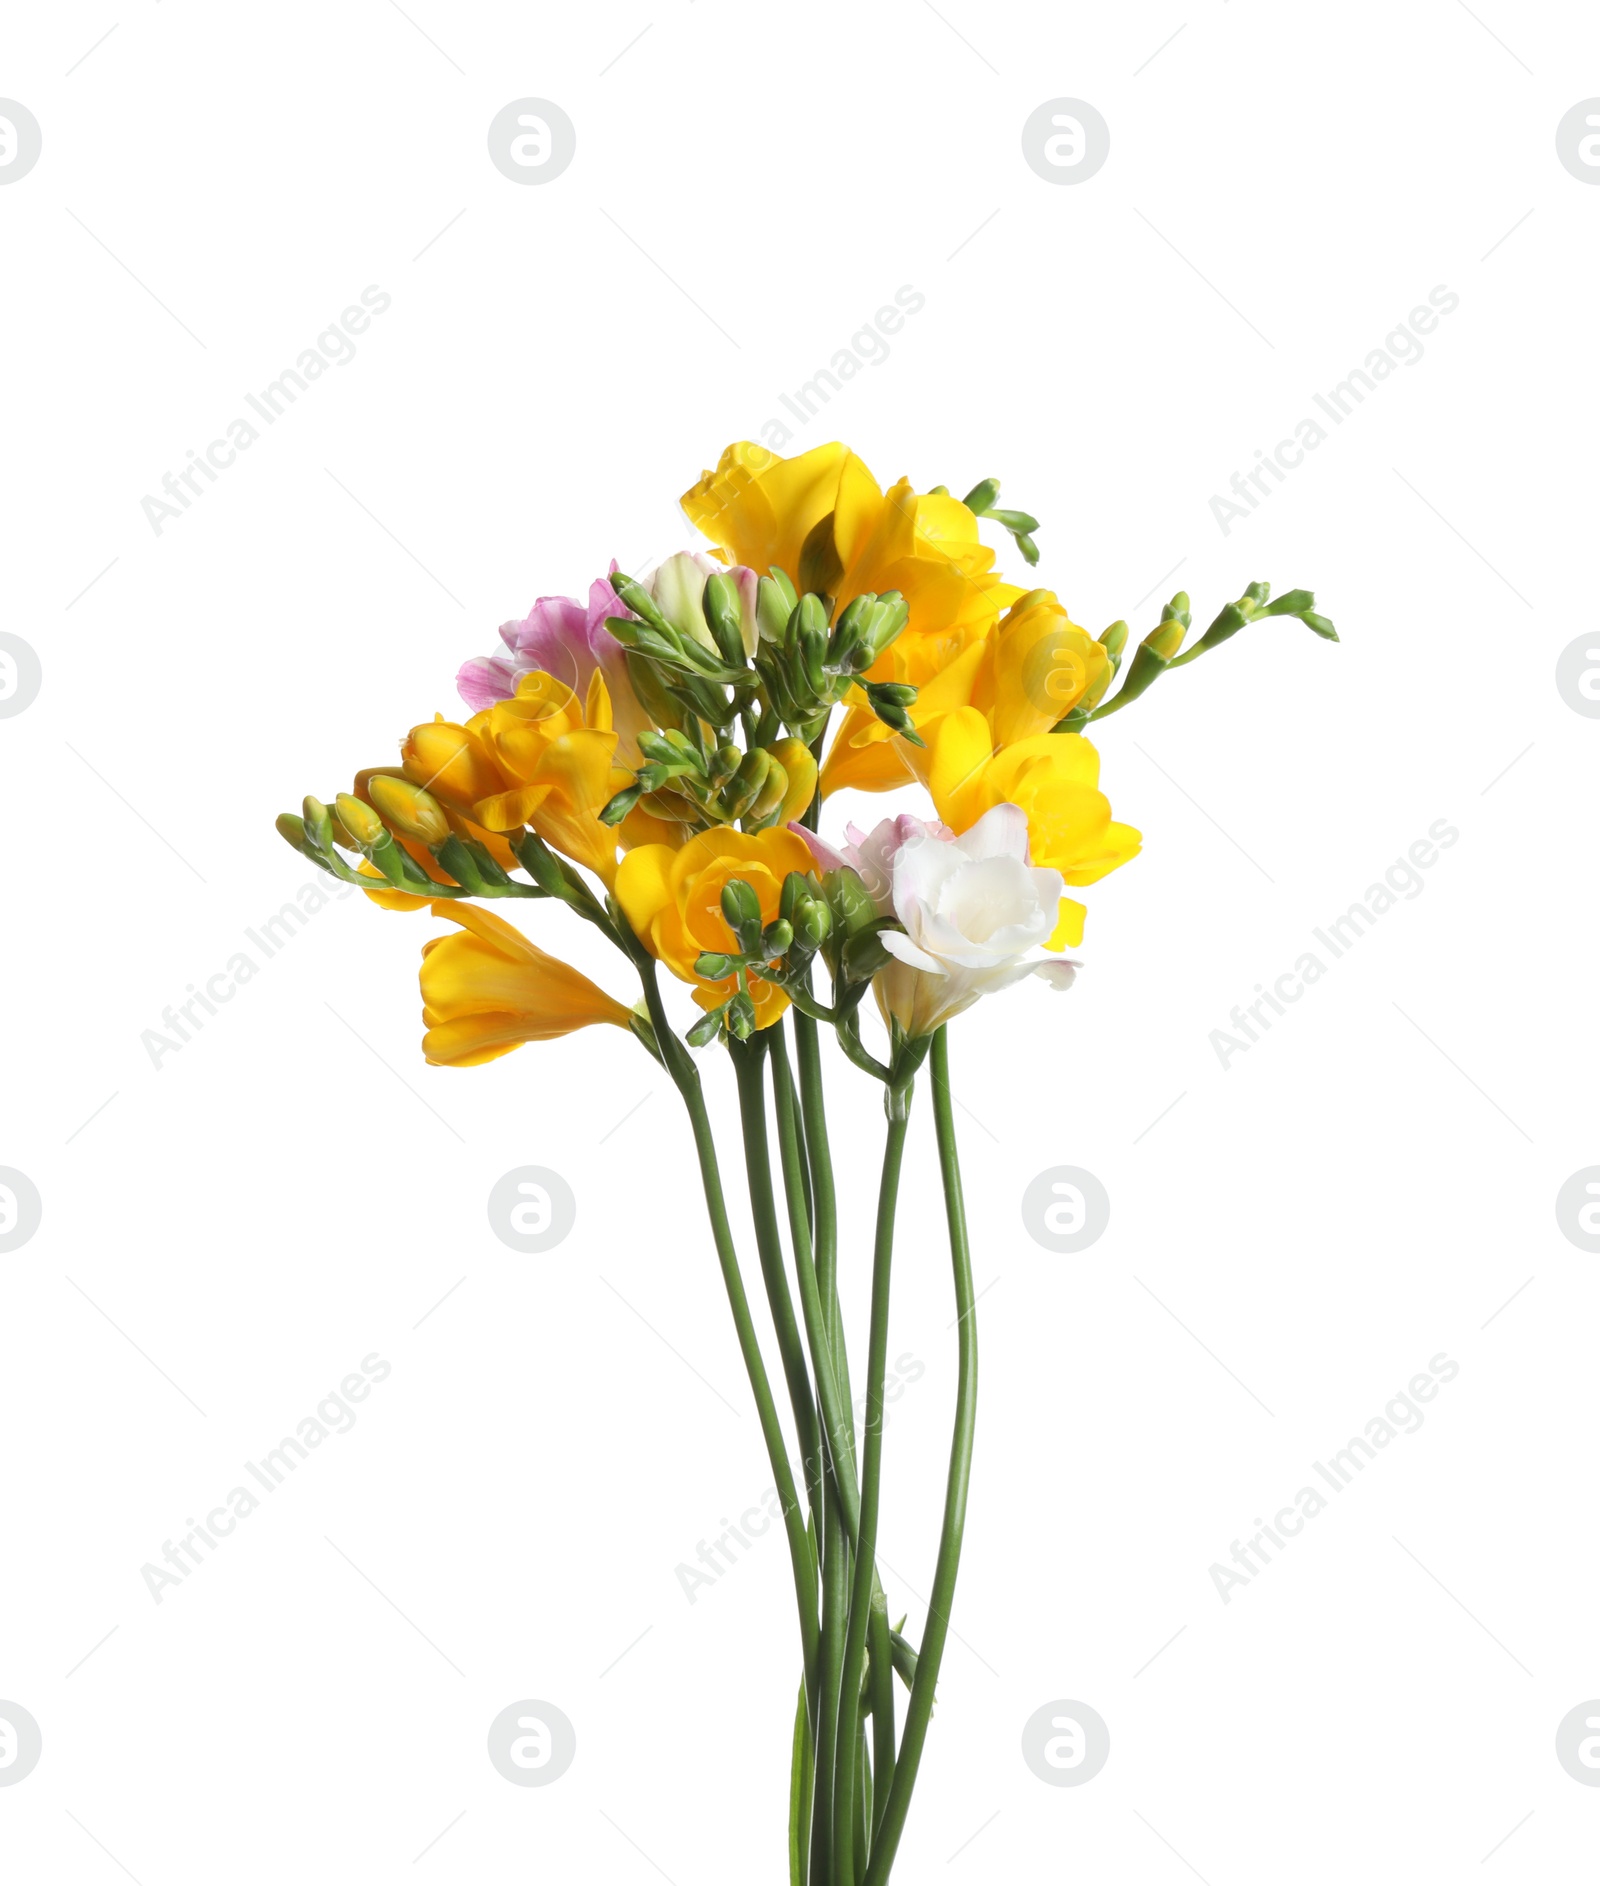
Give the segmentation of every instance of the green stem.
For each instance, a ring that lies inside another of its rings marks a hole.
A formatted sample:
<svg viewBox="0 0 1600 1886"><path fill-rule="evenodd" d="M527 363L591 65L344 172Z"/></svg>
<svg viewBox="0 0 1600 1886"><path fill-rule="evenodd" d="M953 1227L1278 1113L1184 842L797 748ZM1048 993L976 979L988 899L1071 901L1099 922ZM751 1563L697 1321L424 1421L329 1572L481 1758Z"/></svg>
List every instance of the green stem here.
<svg viewBox="0 0 1600 1886"><path fill-rule="evenodd" d="M780 1501L792 1565L808 1697L815 1698L820 1637L817 1610L818 1569L814 1545L807 1532L773 1394L745 1292L722 1187L713 1134L697 1070L666 1017L653 961L640 950L636 956L647 1005L667 1066L683 1098L693 1130L705 1198L722 1275ZM809 1713L816 1720L814 1701Z"/></svg>
<svg viewBox="0 0 1600 1886"><path fill-rule="evenodd" d="M858 1748L865 1749L859 1730L859 1704L873 1586L881 1485L885 1373L887 1368L890 1285L896 1205L910 1106L909 1076L901 1089L892 1091L876 1223L867 1369L867 1398L857 1551L841 1681L842 1709L848 1713L851 1734L841 1732L834 1785L835 1817L835 1886L852 1886L856 1877L854 1827L839 1807L856 1801Z"/></svg>
<svg viewBox="0 0 1600 1886"><path fill-rule="evenodd" d="M868 1685L873 1727L872 1785L874 1809L873 1828L874 1838L886 1807L896 1763L894 1672L886 1596L879 1589L872 1596L868 1640L869 1665Z"/></svg>
<svg viewBox="0 0 1600 1886"><path fill-rule="evenodd" d="M760 1264L796 1426L815 1541L820 1538L823 1477L816 1408L786 1271L773 1187L767 1128L763 1061L766 1051L766 1030L745 1044L729 1039L728 1048L735 1065L740 1102L748 1186Z"/></svg>
<svg viewBox="0 0 1600 1886"><path fill-rule="evenodd" d="M802 1114L815 1210L814 1253L818 1283L834 1357L837 1383L849 1407L850 1396L837 1285L837 1205L826 1116L818 1030L814 1020L797 1012L794 1019Z"/></svg>
<svg viewBox="0 0 1600 1886"><path fill-rule="evenodd" d="M886 1886L909 1808L932 1711L958 1573L971 1468L977 1388L977 1351L972 1273L949 1085L947 1031L940 1027L933 1039L931 1071L935 1122L951 1252L958 1328L958 1386L945 1505L932 1591L893 1782L884 1805L874 1849L862 1886Z"/></svg>
<svg viewBox="0 0 1600 1886"><path fill-rule="evenodd" d="M829 1330L819 1272L812 1249L810 1227L804 1211L803 1182L799 1168L801 1152L793 1083L782 1030L774 1027L770 1049L776 1110L803 1317L822 1414L830 1471L838 1487L852 1544L859 1526L859 1501L855 1472L853 1427L848 1403L841 1398L835 1363L835 1345Z"/></svg>

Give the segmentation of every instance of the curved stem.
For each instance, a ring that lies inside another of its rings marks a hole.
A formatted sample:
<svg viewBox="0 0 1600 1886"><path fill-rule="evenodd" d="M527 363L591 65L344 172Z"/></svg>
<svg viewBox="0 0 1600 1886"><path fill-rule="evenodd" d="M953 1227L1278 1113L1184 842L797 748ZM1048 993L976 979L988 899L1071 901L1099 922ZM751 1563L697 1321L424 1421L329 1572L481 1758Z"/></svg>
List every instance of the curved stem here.
<svg viewBox="0 0 1600 1886"><path fill-rule="evenodd" d="M935 1121L951 1251L958 1327L958 1386L945 1505L933 1585L896 1768L863 1886L885 1886L904 1826L931 1716L959 1566L972 1459L977 1385L977 1349L971 1264L949 1086L947 1031L942 1026L933 1037L931 1072Z"/></svg>
<svg viewBox="0 0 1600 1886"><path fill-rule="evenodd" d="M835 1886L852 1886L856 1877L853 1815L841 1811L856 1800L858 1752L865 1748L858 1728L860 1695L873 1584L881 1483L884 1389L887 1361L890 1284L895 1214L909 1113L910 1085L908 1076L903 1091L892 1095L879 1195L875 1241L867 1370L867 1398L857 1552L840 1688L842 1717L834 1786L834 1848Z"/></svg>

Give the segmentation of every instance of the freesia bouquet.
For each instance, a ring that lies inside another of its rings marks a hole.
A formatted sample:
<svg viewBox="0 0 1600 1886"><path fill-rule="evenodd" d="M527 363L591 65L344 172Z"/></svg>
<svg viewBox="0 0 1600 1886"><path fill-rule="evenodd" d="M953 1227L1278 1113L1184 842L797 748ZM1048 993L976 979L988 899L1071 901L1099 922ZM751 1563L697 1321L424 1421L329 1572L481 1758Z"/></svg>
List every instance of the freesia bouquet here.
<svg viewBox="0 0 1600 1886"><path fill-rule="evenodd" d="M682 501L714 554L673 554L642 581L613 568L581 600L549 596L501 631L503 652L466 662L457 679L472 716L414 726L395 765L357 773L351 791L277 822L297 851L390 910L428 910L457 928L423 946L424 1055L432 1063L467 1067L593 1024L626 1030L671 1076L688 1111L715 1247L783 1511L798 1610L802 1674L791 1749L790 1886L881 1886L889 1879L924 1751L955 1591L973 1446L978 1357L972 1278L951 1105L947 1024L979 1000L1028 975L1067 989L1086 913L1073 895L1134 857L1141 836L1112 817L1087 729L1262 616L1289 616L1336 640L1309 593L1253 584L1186 649L1191 612L1181 593L1132 649L1124 621L1091 636L1049 592L1006 582L978 528L988 518L1034 563L1036 519L998 506L993 479L965 495L878 484L858 457L834 443L787 461L749 443L731 446ZM957 1309L958 1392L936 1566L919 1643L894 1624L877 1560L888 1320L898 1185L917 1075L927 1065ZM888 1122L873 1246L863 1422L859 1433L838 1288L841 1253L824 1089L823 1030L857 1069L881 1084ZM734 1062L757 1257L788 1403L787 1426L767 1370L724 1200L719 1151L694 1054L720 1044ZM484 906L498 899L559 900L613 943L643 988L637 1005L613 997ZM830 841L817 828L826 797L843 789L917 788L922 807ZM685 984L701 1015L681 1034L657 968ZM861 1015L870 994L885 1036L864 1039Z"/></svg>

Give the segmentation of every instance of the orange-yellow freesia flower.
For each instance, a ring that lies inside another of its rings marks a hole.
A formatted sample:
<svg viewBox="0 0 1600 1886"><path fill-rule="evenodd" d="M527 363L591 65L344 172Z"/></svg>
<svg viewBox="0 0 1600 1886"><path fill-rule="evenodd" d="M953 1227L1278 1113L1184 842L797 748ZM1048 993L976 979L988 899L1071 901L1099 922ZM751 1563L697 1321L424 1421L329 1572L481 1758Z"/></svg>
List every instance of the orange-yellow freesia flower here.
<svg viewBox="0 0 1600 1886"><path fill-rule="evenodd" d="M1109 801L1098 789L1099 753L1081 734L1047 732L995 750L987 720L978 709L964 706L943 717L934 739L928 783L939 815L955 832L966 832L989 809L1004 802L1018 805L1027 816L1031 864L1058 870L1068 885L1091 884L1133 857L1142 845L1139 831L1112 819ZM1061 901L1061 918L1049 946L1057 949L1081 942L1085 907L1066 897Z"/></svg>
<svg viewBox="0 0 1600 1886"><path fill-rule="evenodd" d="M726 448L715 472L707 472L681 501L688 517L728 560L765 572L777 565L799 585L832 595L840 609L857 594L898 590L906 597L911 617L897 644L896 677L919 682L937 672L991 627L1000 612L1022 592L993 573L994 554L979 538L976 517L961 501L944 494L918 494L904 478L885 492L862 461L840 443L822 445L787 461L757 444L742 441ZM873 678L891 678L888 667L872 670Z"/></svg>
<svg viewBox="0 0 1600 1886"><path fill-rule="evenodd" d="M631 774L614 764L617 744L605 682L597 669L583 703L565 682L535 669L521 676L516 695L473 716L466 727L477 739L504 782L474 802L472 816L491 831L514 831L530 825L549 845L598 874L609 888L615 876L618 833L600 822L598 813L614 793L630 782Z"/></svg>
<svg viewBox="0 0 1600 1886"><path fill-rule="evenodd" d="M1074 707L1097 705L1112 675L1105 647L1073 621L1051 590L1035 590L1017 600L988 636L972 645L923 685L909 711L924 748L898 739L867 707L849 710L833 741L821 775L824 795L846 787L870 791L891 789L913 780L928 783L931 747L942 719L958 707L975 707L985 716L995 748L1046 733ZM892 664L898 642L886 652Z"/></svg>
<svg viewBox="0 0 1600 1886"><path fill-rule="evenodd" d="M680 848L649 844L628 851L618 869L614 893L631 928L656 958L691 987L694 999L703 1009L712 1010L736 991L733 977L710 983L695 974L695 961L702 952L737 952L738 945L720 909L723 886L733 879L744 879L756 893L764 924L777 918L783 883L790 872L810 873L815 869L812 854L798 835L777 826L753 834L718 826L689 838ZM759 1028L780 1018L790 999L781 989L753 975L748 982Z"/></svg>
<svg viewBox="0 0 1600 1886"><path fill-rule="evenodd" d="M461 926L461 932L432 940L424 946L420 982L427 1031L422 1042L425 1059L437 1065L475 1066L505 1054L527 1042L553 1039L602 1022L629 1029L631 1012L574 968L538 948L518 929L486 910L468 903L435 901L432 912Z"/></svg>

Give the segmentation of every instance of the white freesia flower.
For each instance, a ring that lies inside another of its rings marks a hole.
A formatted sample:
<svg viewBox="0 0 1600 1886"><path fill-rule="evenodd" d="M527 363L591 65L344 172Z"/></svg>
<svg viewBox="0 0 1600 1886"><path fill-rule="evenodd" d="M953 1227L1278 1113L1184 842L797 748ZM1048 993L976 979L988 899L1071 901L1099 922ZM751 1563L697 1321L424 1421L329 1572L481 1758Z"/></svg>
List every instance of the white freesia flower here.
<svg viewBox="0 0 1600 1886"><path fill-rule="evenodd" d="M1027 818L1021 807L1005 802L989 810L964 834L907 816L884 821L868 835L850 827L850 845L838 850L806 834L820 860L830 868L846 863L857 871L882 912L897 917L905 932L886 930L879 940L896 960L879 973L874 987L884 1014L913 1036L927 1035L980 998L1035 974L1059 990L1071 986L1077 965L1065 960L1025 960L1029 951L1045 944L1055 929L1065 882L1059 872L1029 864Z"/></svg>

